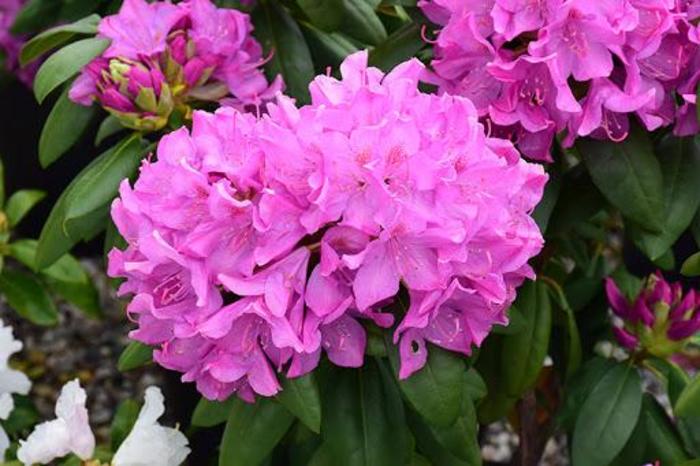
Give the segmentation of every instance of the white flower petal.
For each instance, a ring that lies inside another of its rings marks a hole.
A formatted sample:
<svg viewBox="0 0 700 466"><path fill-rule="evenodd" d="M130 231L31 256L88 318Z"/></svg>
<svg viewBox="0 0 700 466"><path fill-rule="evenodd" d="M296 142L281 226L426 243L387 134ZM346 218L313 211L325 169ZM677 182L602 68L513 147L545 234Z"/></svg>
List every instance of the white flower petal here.
<svg viewBox="0 0 700 466"><path fill-rule="evenodd" d="M20 461L27 465L36 463L45 464L57 458L73 453L84 460L90 459L93 455L95 444L95 439L89 425L88 414L85 404L87 396L77 379L64 385L56 405L56 410L57 419L39 424L25 441L20 441L20 448L17 454Z"/></svg>
<svg viewBox="0 0 700 466"><path fill-rule="evenodd" d="M15 353L20 351L23 347L22 343L14 338L12 327L4 325L1 319L0 321L0 369L4 369L7 368L7 364L10 356Z"/></svg>
<svg viewBox="0 0 700 466"><path fill-rule="evenodd" d="M0 420L6 420L11 412L14 408L14 402L12 397L10 393L0 393Z"/></svg>
<svg viewBox="0 0 700 466"><path fill-rule="evenodd" d="M28 377L23 373L19 371L11 369L0 370L0 393L13 393L25 395L28 393L31 387L31 383Z"/></svg>
<svg viewBox="0 0 700 466"><path fill-rule="evenodd" d="M146 391L144 405L131 432L118 449L112 461L112 466L176 466L181 464L189 454L188 442L186 437L178 430L161 426L157 422L158 418L164 413L164 399L160 390L156 387L149 387Z"/></svg>
<svg viewBox="0 0 700 466"><path fill-rule="evenodd" d="M5 454L10 445L10 442L8 437L1 425L0 428L0 462L4 462L5 460Z"/></svg>

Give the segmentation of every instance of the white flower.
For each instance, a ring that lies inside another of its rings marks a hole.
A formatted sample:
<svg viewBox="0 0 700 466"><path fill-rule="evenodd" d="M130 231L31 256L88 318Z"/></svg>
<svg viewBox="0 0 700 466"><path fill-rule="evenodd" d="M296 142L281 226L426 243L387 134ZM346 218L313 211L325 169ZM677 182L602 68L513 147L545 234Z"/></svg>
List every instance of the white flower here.
<svg viewBox="0 0 700 466"><path fill-rule="evenodd" d="M161 426L156 422L164 412L164 399L160 390L156 387L149 387L146 391L144 405L131 432L118 449L112 461L112 466L176 466L181 464L190 452L187 439L179 430Z"/></svg>
<svg viewBox="0 0 700 466"><path fill-rule="evenodd" d="M87 460L92 457L95 445L95 439L89 425L87 410L85 406L87 396L76 379L64 385L56 405L55 411L57 419L39 424L25 441L20 441L20 447L17 453L18 459L27 466L37 463L45 464L57 458L73 453L82 459Z"/></svg>
<svg viewBox="0 0 700 466"><path fill-rule="evenodd" d="M31 387L31 383L27 376L19 371L9 368L8 363L11 355L20 351L23 347L22 343L14 338L12 327L4 326L2 320L0 320L0 395L5 394L19 394L26 395Z"/></svg>
<svg viewBox="0 0 700 466"><path fill-rule="evenodd" d="M8 363L11 356L22 349L22 343L14 338L12 328L3 324L2 320L0 320L0 420L6 420L9 416L14 406L12 394L27 394L31 387L31 383L27 376L19 371L9 368ZM8 436L0 425L0 461L4 461L6 451L10 444Z"/></svg>

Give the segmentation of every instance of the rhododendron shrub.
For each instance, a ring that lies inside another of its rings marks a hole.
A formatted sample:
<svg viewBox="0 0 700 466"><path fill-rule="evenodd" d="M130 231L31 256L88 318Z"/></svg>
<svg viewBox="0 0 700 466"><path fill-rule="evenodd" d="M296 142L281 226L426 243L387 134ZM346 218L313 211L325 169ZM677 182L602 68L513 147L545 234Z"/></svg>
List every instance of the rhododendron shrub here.
<svg viewBox="0 0 700 466"><path fill-rule="evenodd" d="M420 3L427 16L442 26L435 41L434 69L440 80L440 91L467 96L473 100L481 117L494 125L494 132L511 138L527 156L539 160L551 160L552 141L559 133L565 145L570 146L576 138L587 136L619 142L629 135L630 118L637 120L649 130L671 125L676 135L689 135L698 133L695 90L698 83L697 65L698 61L697 7L691 2L659 0L648 1L618 0L607 2L594 2L583 0L550 0L536 1L500 0L456 2L441 0L424 0Z"/></svg>
<svg viewBox="0 0 700 466"><path fill-rule="evenodd" d="M540 198L546 178L541 167L525 162L507 141L486 137L473 105L464 98L420 93L417 86L425 68L417 60L403 63L387 74L368 66L366 52L349 56L341 67L342 79L320 76L311 85L312 104L296 108L293 101L281 95L262 119L227 108L212 114L195 112L192 132L183 129L165 136L159 144L156 161L145 162L133 188L124 180L111 214L130 247L110 253L110 275L128 278L119 292L135 294L127 311L139 325L131 337L158 348L154 358L163 366L184 372L183 381L194 381L206 397L222 400L234 393L252 402L256 393L269 397L280 390L275 371L295 378L315 368L323 351L336 366L358 367L363 364L367 336L363 323L394 329L393 339L400 349L402 379L424 366L427 356L426 342L468 355L481 343L494 324L508 324L506 311L523 279L535 277L527 261L543 247L540 232L530 214ZM391 310L403 285L411 300L405 316Z"/></svg>
<svg viewBox="0 0 700 466"><path fill-rule="evenodd" d="M80 242L88 252L102 238L110 283L124 304L123 321L131 340L116 364L124 372L155 361L149 370L168 372L166 391L179 398L172 416L191 434L191 464L252 465L414 466L419 465L544 464L552 445L575 466L691 465L700 456L697 283L700 272L700 149L697 114L700 3L693 0L383 0L248 0L118 1L32 0L18 12L11 31L31 35L19 53L20 64L30 65L43 58L32 87L38 102L51 108L36 146L42 167L63 159L50 173L53 184L66 182L36 241L16 241L14 225L36 197L21 190L5 202L0 188L0 258L0 292L17 314L43 326L66 321L50 305L43 286L83 308L90 281L68 252ZM141 427L115 456L70 442L89 439L85 421L75 424L82 432L48 439L46 424L33 434L13 428L14 413L0 422L12 442L6 458L16 460L19 439L27 439L21 457L44 462L71 450L88 464L175 464L187 455L182 437L157 425L153 393L149 395ZM506 429L511 449L492 446L494 421ZM11 133L8 146L35 147ZM49 426L69 425L61 413ZM61 177L63 166L81 172ZM5 159L25 163L25 153ZM37 273L17 271L20 263Z"/></svg>

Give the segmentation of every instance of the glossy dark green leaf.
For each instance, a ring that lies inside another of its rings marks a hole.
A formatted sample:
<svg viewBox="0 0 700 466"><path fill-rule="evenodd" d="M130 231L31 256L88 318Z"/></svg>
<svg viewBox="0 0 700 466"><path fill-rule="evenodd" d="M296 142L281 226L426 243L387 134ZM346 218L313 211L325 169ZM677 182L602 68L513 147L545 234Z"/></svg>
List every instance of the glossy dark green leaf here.
<svg viewBox="0 0 700 466"><path fill-rule="evenodd" d="M451 455L472 465L480 464L481 460L481 453L478 441L478 425L473 401L468 396L464 396L458 416L452 425L446 426L429 426L436 441L448 451Z"/></svg>
<svg viewBox="0 0 700 466"><path fill-rule="evenodd" d="M647 442L647 435L644 416L640 415L633 431L622 449L611 463L610 466L640 466L644 464Z"/></svg>
<svg viewBox="0 0 700 466"><path fill-rule="evenodd" d="M386 39L386 31L381 21L375 12L373 6L363 0L298 0L298 5L314 26L326 32L334 32L341 31L363 43L371 45L377 45Z"/></svg>
<svg viewBox="0 0 700 466"><path fill-rule="evenodd" d="M254 404L247 404L239 399L235 399L226 426L220 448L219 466L255 466L261 464L286 433L294 420L294 416L285 408L273 399L259 397Z"/></svg>
<svg viewBox="0 0 700 466"><path fill-rule="evenodd" d="M106 139L118 133L127 129L121 123L117 118L112 115L108 115L101 123L96 134L95 139L95 146L99 146Z"/></svg>
<svg viewBox="0 0 700 466"><path fill-rule="evenodd" d="M34 90L35 96L39 103L42 103L46 97L53 90L68 80L76 74L95 57L104 51L109 46L109 40L100 38L89 38L72 43L52 54L42 65L38 71L34 81Z"/></svg>
<svg viewBox="0 0 700 466"><path fill-rule="evenodd" d="M284 78L287 94L298 99L301 104L309 101L308 85L313 78L315 73L309 49L299 27L282 5L275 0L261 0L253 14L253 21L255 25L255 34L263 46L266 54L274 53L266 67L268 78L272 79L280 73Z"/></svg>
<svg viewBox="0 0 700 466"><path fill-rule="evenodd" d="M667 416L664 410L654 399L651 395L645 394L643 400L641 417L644 421L645 428L647 435L646 459L650 460L661 461L661 464L672 466L677 465L689 459L683 448L682 442L677 433L673 425Z"/></svg>
<svg viewBox="0 0 700 466"><path fill-rule="evenodd" d="M582 349L581 340L574 312L569 304L567 299L561 288L557 285L549 284L548 282L553 303L555 304L555 309L559 312L560 320L564 322L564 330L565 348L564 352L566 357L565 374L565 379L571 378L581 365L582 357Z"/></svg>
<svg viewBox="0 0 700 466"><path fill-rule="evenodd" d="M23 66L35 60L48 51L66 42L78 34L95 34L97 31L97 26L101 18L98 14L93 14L75 22L54 27L43 32L35 36L24 44L20 52L19 63Z"/></svg>
<svg viewBox="0 0 700 466"><path fill-rule="evenodd" d="M506 387L503 381L504 375L509 369L502 367L501 358L505 336L495 334L491 334L482 345L476 364L476 369L486 384L487 388L486 396L479 402L477 414L480 424L489 424L498 420L507 415L509 411L513 408L518 398L511 396L506 392Z"/></svg>
<svg viewBox="0 0 700 466"><path fill-rule="evenodd" d="M131 431L138 417L141 407L139 403L131 399L127 399L119 404L111 424L110 435L110 442L112 451L116 451Z"/></svg>
<svg viewBox="0 0 700 466"><path fill-rule="evenodd" d="M29 396L13 395L14 407L7 419L2 422L3 427L7 434L12 436L19 435L24 431L31 429L41 419L38 412Z"/></svg>
<svg viewBox="0 0 700 466"><path fill-rule="evenodd" d="M337 466L405 466L410 456L410 444L400 392L388 370L370 358L361 369L334 369L331 386L324 393L322 435L335 460Z"/></svg>
<svg viewBox="0 0 700 466"><path fill-rule="evenodd" d="M696 375L684 389L680 394L673 408L674 414L678 417L700 417L700 375Z"/></svg>
<svg viewBox="0 0 700 466"><path fill-rule="evenodd" d="M55 0L30 0L23 4L22 8L17 15L10 31L14 34L25 34L34 33L44 29L49 22L55 20L62 3Z"/></svg>
<svg viewBox="0 0 700 466"><path fill-rule="evenodd" d="M700 458L700 417L691 417L689 418L676 418L676 425L684 444L685 448L691 455L691 457Z"/></svg>
<svg viewBox="0 0 700 466"><path fill-rule="evenodd" d="M142 343L134 341L129 344L120 355L117 366L120 372L126 372L143 366L151 363L152 361L153 348Z"/></svg>
<svg viewBox="0 0 700 466"><path fill-rule="evenodd" d="M321 425L321 400L314 374L311 373L304 376L290 379L286 378L282 381L282 389L277 396L277 400L306 425L313 432L320 433Z"/></svg>
<svg viewBox="0 0 700 466"><path fill-rule="evenodd" d="M340 0L297 0L297 4L313 25L323 31L330 32L336 31L339 29L343 19L343 9L339 8Z"/></svg>
<svg viewBox="0 0 700 466"><path fill-rule="evenodd" d="M10 307L14 309L19 315L37 325L48 326L56 325L58 322L58 312L48 293L41 282L34 276L25 272L16 270L12 270L5 268L0 275L0 290Z"/></svg>
<svg viewBox="0 0 700 466"><path fill-rule="evenodd" d="M68 96L70 86L66 86L53 108L44 125L39 141L39 159L42 167L46 168L60 157L78 141L90 124L97 111L97 107L93 106L87 107L73 103Z"/></svg>
<svg viewBox="0 0 700 466"><path fill-rule="evenodd" d="M430 462L434 466L477 466L481 463L470 463L455 456L439 442L430 426L424 422L421 416L410 410L406 412L408 421L416 442L417 448Z"/></svg>
<svg viewBox="0 0 700 466"><path fill-rule="evenodd" d="M446 426L453 424L458 415L462 403L464 378L466 367L462 357L438 347L428 344L428 357L424 367L404 380L398 380L400 362L397 349L388 335L386 342L393 373L397 380L402 394L413 408L431 424Z"/></svg>
<svg viewBox="0 0 700 466"><path fill-rule="evenodd" d="M700 276L700 252L699 252L692 255L685 260L683 264L681 269L681 273L686 276L693 277Z"/></svg>
<svg viewBox="0 0 700 466"><path fill-rule="evenodd" d="M480 400L486 396L488 392L486 384L484 380L475 368L471 368L465 372L464 379L464 394L470 398L474 402Z"/></svg>
<svg viewBox="0 0 700 466"><path fill-rule="evenodd" d="M75 177L56 202L42 230L39 240L36 260L38 268L46 268L71 249L78 241L90 239L105 228L109 214L109 205L116 195L120 181L134 174L142 158L147 152L139 136L135 135L127 138L117 145L109 149L95 159Z"/></svg>
<svg viewBox="0 0 700 466"><path fill-rule="evenodd" d="M350 41L346 36L341 33L335 32L326 32L319 29L308 23L302 23L302 28L315 63L318 69L329 66L336 67L349 55L357 51L357 46Z"/></svg>
<svg viewBox="0 0 700 466"><path fill-rule="evenodd" d="M99 318L102 314L98 293L88 274L81 264L72 256L67 253L50 266L40 271L40 274L51 290L73 304L90 318ZM36 269L36 251L39 244L34 240L24 239L13 242L9 246L10 254L16 259L31 269Z"/></svg>
<svg viewBox="0 0 700 466"><path fill-rule="evenodd" d="M46 195L45 191L33 190L22 190L14 193L8 200L4 210L11 227L20 223L21 221L37 203L44 199Z"/></svg>
<svg viewBox="0 0 700 466"><path fill-rule="evenodd" d="M198 427L212 427L226 422L233 407L236 398L233 396L223 402L209 400L203 397L199 401L192 415L191 424Z"/></svg>
<svg viewBox="0 0 700 466"><path fill-rule="evenodd" d="M508 310L508 321L507 325L494 325L492 329L492 333L503 335L513 335L525 330L527 323L522 313L513 305Z"/></svg>
<svg viewBox="0 0 700 466"><path fill-rule="evenodd" d="M607 141L601 141L590 138L578 138L577 147L584 160L593 181L607 199L628 218L650 231L658 231L663 221L663 181L661 167L654 153L651 141L640 128L634 127L628 137L620 143L611 144Z"/></svg>
<svg viewBox="0 0 700 466"><path fill-rule="evenodd" d="M551 331L552 313L549 292L545 284L537 282L528 282L519 289L515 305L521 312L525 320L525 329L517 334L504 336L501 358L501 367L509 369L504 374L504 382L507 393L511 396L517 397L535 384L543 364L548 348Z"/></svg>
<svg viewBox="0 0 700 466"><path fill-rule="evenodd" d="M588 396L579 413L573 433L572 456L573 466L607 466L622 449L633 431L640 413L642 398L641 378L633 366L618 364L607 372L598 382Z"/></svg>
<svg viewBox="0 0 700 466"><path fill-rule="evenodd" d="M681 368L672 362L665 359L657 358L649 358L644 362L652 367L654 373L659 375L662 379L661 381L665 386L671 404L675 405L680 395L688 384L690 380L686 372Z"/></svg>
<svg viewBox="0 0 700 466"><path fill-rule="evenodd" d="M389 71L397 65L411 58L422 49L425 45L420 32L422 24L417 22L412 22L406 24L394 32L385 40L372 49L369 54L369 64L377 67L385 71Z"/></svg>
<svg viewBox="0 0 700 466"><path fill-rule="evenodd" d="M541 232L544 234L547 230L548 224L557 202L561 188L561 178L559 177L550 176L550 178L546 185L542 198L532 214L533 219L537 222Z"/></svg>
<svg viewBox="0 0 700 466"><path fill-rule="evenodd" d="M581 367L567 383L564 390L564 402L557 419L558 424L568 431L572 431L579 413L588 396L596 385L604 376L608 371L615 367L614 363L610 360L599 357L594 357L581 366Z"/></svg>
<svg viewBox="0 0 700 466"><path fill-rule="evenodd" d="M657 150L663 176L663 192L662 221L660 231L652 233L631 225L628 227L630 236L638 247L653 261L661 258L671 247L691 223L695 214L700 206L700 196L698 196L698 186L700 186L700 144L693 138L679 138L670 136L662 142Z"/></svg>

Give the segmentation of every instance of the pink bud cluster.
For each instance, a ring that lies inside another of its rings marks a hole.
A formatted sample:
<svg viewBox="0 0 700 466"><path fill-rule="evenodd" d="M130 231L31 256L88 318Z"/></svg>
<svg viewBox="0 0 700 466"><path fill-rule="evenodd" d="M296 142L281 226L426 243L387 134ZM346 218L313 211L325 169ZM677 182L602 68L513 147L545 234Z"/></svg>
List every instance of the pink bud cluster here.
<svg viewBox="0 0 700 466"><path fill-rule="evenodd" d="M699 130L695 107L696 88L700 77L697 26L693 23L700 15L700 2L687 0L616 0L602 1L578 0L421 0L420 5L431 20L443 26L434 42L435 52L433 67L439 79L440 91L469 97L475 104L481 118L491 124L493 134L512 139L526 156L539 160L549 160L553 139L558 135L566 148L578 137L588 136L620 142L629 134L629 116L634 115L649 131L673 124L676 135L696 134Z"/></svg>
<svg viewBox="0 0 700 466"><path fill-rule="evenodd" d="M24 42L24 38L14 35L11 30L17 15L22 7L26 2L26 0L0 0L0 50L4 56L4 65L6 70L14 75L27 86L31 86L38 67L37 62L26 67L20 67L19 62L19 56L20 50Z"/></svg>
<svg viewBox="0 0 700 466"><path fill-rule="evenodd" d="M540 251L544 240L530 214L541 197L546 178L541 166L524 162L510 142L486 136L473 105L465 98L420 93L417 86L426 69L415 59L402 64L387 74L367 66L366 51L349 56L341 66L342 80L320 75L310 85L312 104L297 109L292 99L279 95L262 118L224 107L215 113L195 112L191 132L183 128L164 137L157 148L157 161L145 161L133 189L125 180L112 209L113 219L128 243L126 251L114 250L110 253L109 274L127 278L119 292L134 294L127 312L139 326L130 336L157 348L154 359L165 367L183 372L185 381L196 381L200 391L209 398L224 399L234 392L245 400L274 395L281 388L275 373L296 377L316 368L323 351L336 366L357 367L363 364L366 342L365 326L395 327L394 340L400 348L402 378L423 367L427 356L426 342L468 355L485 337L494 323L504 323L517 286L533 272L526 262Z"/></svg>
<svg viewBox="0 0 700 466"><path fill-rule="evenodd" d="M189 0L176 4L165 1L125 0L118 14L104 18L98 26L98 37L110 39L110 45L103 54L88 64L70 90L70 98L75 102L89 107L95 100L121 120L124 125L137 129L154 130L164 127L173 112L179 113L179 119L191 118L190 101L217 102L223 99L234 106L260 105L262 100L271 98L284 87L281 78L269 85L261 69L264 63L261 46L251 35L252 25L248 15L237 10L216 8L209 0Z"/></svg>
<svg viewBox="0 0 700 466"><path fill-rule="evenodd" d="M643 350L658 357L667 357L682 349L688 339L700 331L700 297L693 289L684 294L680 283L670 284L658 273L648 278L643 289L632 303L628 302L612 279L606 279L606 291L610 305L615 315L621 319L623 325L613 327L614 335L620 344L630 350Z"/></svg>

